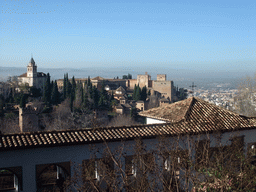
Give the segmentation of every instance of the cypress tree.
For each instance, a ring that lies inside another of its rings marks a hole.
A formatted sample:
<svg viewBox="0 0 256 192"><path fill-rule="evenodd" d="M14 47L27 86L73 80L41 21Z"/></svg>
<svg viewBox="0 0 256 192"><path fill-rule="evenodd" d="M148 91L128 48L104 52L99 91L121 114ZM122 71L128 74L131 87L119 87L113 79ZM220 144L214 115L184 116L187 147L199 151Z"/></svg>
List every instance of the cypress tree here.
<svg viewBox="0 0 256 192"><path fill-rule="evenodd" d="M76 88L76 84L74 76L72 78L71 91L71 93L70 93L73 100L75 100L75 94Z"/></svg>
<svg viewBox="0 0 256 192"><path fill-rule="evenodd" d="M135 99L136 95L135 97L137 89L137 88L136 84L135 84L132 97L134 101Z"/></svg>
<svg viewBox="0 0 256 192"><path fill-rule="evenodd" d="M141 99L141 90L139 86L139 83L137 87L135 84L135 86L133 94L133 100L137 101Z"/></svg>
<svg viewBox="0 0 256 192"><path fill-rule="evenodd" d="M103 108L107 108L108 106L108 95L106 90L105 89L105 82L103 82L102 88L100 92L99 107Z"/></svg>
<svg viewBox="0 0 256 192"><path fill-rule="evenodd" d="M147 90L146 86L144 86L141 91L141 98L140 99L144 101L146 101L147 97Z"/></svg>
<svg viewBox="0 0 256 192"><path fill-rule="evenodd" d="M99 100L99 94L97 89L94 85L92 89L92 98L94 102L94 108L95 110L98 106Z"/></svg>
<svg viewBox="0 0 256 192"><path fill-rule="evenodd" d="M0 97L0 116L3 116L4 115L4 111L3 108L5 104L4 96L1 94Z"/></svg>
<svg viewBox="0 0 256 192"><path fill-rule="evenodd" d="M67 87L66 78L66 74L64 74L63 85L63 100L67 99L66 98Z"/></svg>
<svg viewBox="0 0 256 192"><path fill-rule="evenodd" d="M25 108L26 104L26 98L24 94L22 94L20 101L20 106L21 108Z"/></svg>
<svg viewBox="0 0 256 192"><path fill-rule="evenodd" d="M47 75L46 81L44 85L44 88L43 101L47 103L47 105L49 105L51 101L51 87L50 76L48 72Z"/></svg>
<svg viewBox="0 0 256 192"><path fill-rule="evenodd" d="M51 102L53 105L57 105L59 102L59 93L57 85L57 84L56 80L53 85L53 87L51 97Z"/></svg>
<svg viewBox="0 0 256 192"><path fill-rule="evenodd" d="M85 92L84 94L84 98L83 102L84 108L88 108L89 109L90 108L89 103L88 96L88 92Z"/></svg>

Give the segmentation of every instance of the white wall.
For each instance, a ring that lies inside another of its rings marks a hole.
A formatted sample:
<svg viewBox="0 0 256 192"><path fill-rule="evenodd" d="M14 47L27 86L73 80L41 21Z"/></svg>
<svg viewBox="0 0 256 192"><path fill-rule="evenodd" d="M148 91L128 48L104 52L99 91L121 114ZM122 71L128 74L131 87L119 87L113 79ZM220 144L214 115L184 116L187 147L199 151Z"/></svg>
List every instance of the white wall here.
<svg viewBox="0 0 256 192"><path fill-rule="evenodd" d="M160 120L147 117L146 120L146 124L159 124L166 123L166 121L164 121Z"/></svg>
<svg viewBox="0 0 256 192"><path fill-rule="evenodd" d="M22 167L23 181L23 191L28 192L36 192L36 165L58 163L71 161L71 166L75 163L81 164L83 160L90 159L91 151L92 147L100 152L95 154L97 158L101 158L102 151L106 148L104 143L98 143L96 144L89 144L68 146L50 147L16 150L4 151L0 151L0 168L16 167L20 166ZM221 145L228 145L231 143L229 139L235 136L240 136L244 135L245 149L250 142L256 142L256 129L252 130L249 130L233 132L227 132L222 134ZM126 155L134 155L134 150L135 142L132 140L128 141L120 142L109 142L108 145L111 150L117 149L119 147L123 147L123 153ZM144 139L142 143L146 145L146 151L158 149L159 139ZM218 145L218 141L214 139L214 134L209 135L204 134L192 136L193 139L211 139L211 147ZM179 146L183 149L187 149L187 144L186 140L188 136L182 136L179 141L180 141ZM173 141L177 137L170 137L166 139L169 142ZM173 150L169 145L167 149ZM123 170L125 170L125 166L123 163Z"/></svg>

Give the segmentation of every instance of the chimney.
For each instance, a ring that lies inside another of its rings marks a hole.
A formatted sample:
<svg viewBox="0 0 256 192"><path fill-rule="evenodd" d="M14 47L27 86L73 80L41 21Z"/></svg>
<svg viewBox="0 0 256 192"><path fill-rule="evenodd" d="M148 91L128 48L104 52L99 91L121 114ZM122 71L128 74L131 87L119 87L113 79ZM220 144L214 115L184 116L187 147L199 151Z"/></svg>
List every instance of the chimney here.
<svg viewBox="0 0 256 192"><path fill-rule="evenodd" d="M24 128L23 121L23 108L19 107L19 126L21 134L23 131L23 126Z"/></svg>

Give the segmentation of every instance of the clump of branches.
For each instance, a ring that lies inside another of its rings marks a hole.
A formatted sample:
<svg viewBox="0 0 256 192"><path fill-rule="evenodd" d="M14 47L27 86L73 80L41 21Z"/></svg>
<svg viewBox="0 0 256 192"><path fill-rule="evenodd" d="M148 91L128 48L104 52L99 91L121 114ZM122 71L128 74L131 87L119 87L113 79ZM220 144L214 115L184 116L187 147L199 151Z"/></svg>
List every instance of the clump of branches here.
<svg viewBox="0 0 256 192"><path fill-rule="evenodd" d="M219 135L215 135L215 138L205 135L203 136L178 136L175 138L162 137L157 139L157 143L152 140L150 142L139 139L131 142L127 141L120 142L117 147L112 147L107 143L104 144L105 148L97 148L96 145L91 149L91 158L83 161L81 165L77 166L73 176L66 183L66 190L69 191L132 191L219 191L252 191L256 186L256 167L252 162L252 158L255 154L251 151L245 152L244 147L243 137L234 137L224 145L219 145L211 146L211 142L218 143Z"/></svg>
<svg viewBox="0 0 256 192"><path fill-rule="evenodd" d="M249 76L242 80L240 85L238 88L238 94L235 98L235 112L239 113L246 116L256 116L256 75L253 78Z"/></svg>

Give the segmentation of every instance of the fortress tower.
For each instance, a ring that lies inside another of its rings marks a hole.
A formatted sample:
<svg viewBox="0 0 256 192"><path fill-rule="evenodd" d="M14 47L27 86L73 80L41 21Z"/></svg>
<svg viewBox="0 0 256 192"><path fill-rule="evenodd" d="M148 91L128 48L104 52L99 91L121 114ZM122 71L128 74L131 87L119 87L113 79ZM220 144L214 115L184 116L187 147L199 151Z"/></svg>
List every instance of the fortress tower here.
<svg viewBox="0 0 256 192"><path fill-rule="evenodd" d="M25 108L19 108L19 122L20 132L37 131L38 131L39 125L38 111L30 106L29 106Z"/></svg>

